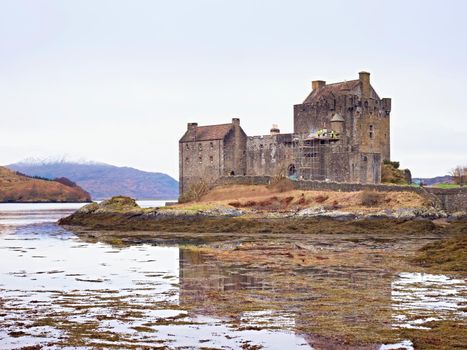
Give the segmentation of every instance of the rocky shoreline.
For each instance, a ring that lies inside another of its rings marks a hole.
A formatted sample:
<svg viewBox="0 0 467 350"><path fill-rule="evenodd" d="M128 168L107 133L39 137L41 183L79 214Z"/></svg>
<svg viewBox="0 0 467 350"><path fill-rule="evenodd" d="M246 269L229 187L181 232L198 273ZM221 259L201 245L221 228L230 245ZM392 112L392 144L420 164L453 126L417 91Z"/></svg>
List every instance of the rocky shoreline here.
<svg viewBox="0 0 467 350"><path fill-rule="evenodd" d="M59 224L64 225L88 227L93 229L112 230L129 230L175 232L233 232L238 229L247 232L280 232L296 231L311 233L310 224L314 223L318 231L322 232L322 226L337 228L346 226L348 228L354 226L361 230L364 226L370 232L381 226L382 222L398 225L412 221L420 221L467 222L465 213L459 213L449 214L441 210L433 208L399 208L394 210L386 209L369 212L351 212L325 209L324 207L316 207L284 211L262 211L246 210L223 205L195 205L183 208L171 207L147 208L140 208L133 199L126 197L113 197L112 199L99 203L88 204L71 215L60 220ZM321 222L329 222L325 225L316 225Z"/></svg>

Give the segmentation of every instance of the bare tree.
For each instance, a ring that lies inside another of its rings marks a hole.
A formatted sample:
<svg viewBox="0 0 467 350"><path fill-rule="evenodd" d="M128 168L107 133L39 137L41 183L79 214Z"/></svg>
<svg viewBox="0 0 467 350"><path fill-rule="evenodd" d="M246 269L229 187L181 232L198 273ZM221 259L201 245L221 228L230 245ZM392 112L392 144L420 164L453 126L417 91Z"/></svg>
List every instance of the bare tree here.
<svg viewBox="0 0 467 350"><path fill-rule="evenodd" d="M467 166L458 166L456 167L450 171L450 175L451 175L455 183L461 186L465 185L467 181L466 182L467 172Z"/></svg>

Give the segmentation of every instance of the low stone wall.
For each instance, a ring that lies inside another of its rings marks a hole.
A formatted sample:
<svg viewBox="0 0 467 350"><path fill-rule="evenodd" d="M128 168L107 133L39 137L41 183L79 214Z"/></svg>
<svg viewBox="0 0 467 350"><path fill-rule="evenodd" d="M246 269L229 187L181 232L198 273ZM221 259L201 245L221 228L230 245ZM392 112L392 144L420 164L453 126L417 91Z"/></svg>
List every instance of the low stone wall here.
<svg viewBox="0 0 467 350"><path fill-rule="evenodd" d="M306 180L298 180L293 182L295 189L300 190L334 191L349 192L354 192L367 190L371 190L381 192L411 192L416 193L434 201L445 210L449 212L463 211L467 212L467 187L451 189L446 189L423 187L425 188L396 185L378 185L372 184L342 183ZM268 176L230 176L219 178L214 185L266 185L271 184L272 177Z"/></svg>
<svg viewBox="0 0 467 350"><path fill-rule="evenodd" d="M214 185L214 186L225 185L268 185L271 183L271 179L273 179L269 176L227 176L225 177L221 177L217 179Z"/></svg>
<svg viewBox="0 0 467 350"><path fill-rule="evenodd" d="M442 206L446 211L451 212L462 211L467 212L467 187L462 187L460 188L445 189L435 188L425 188L428 192L436 196L440 201Z"/></svg>
<svg viewBox="0 0 467 350"><path fill-rule="evenodd" d="M422 189L415 187L392 185L361 184L357 183L346 183L330 182L311 180L296 180L292 182L296 190L315 190L332 191L353 192L367 190L371 190L383 192L394 191L392 192L403 191L409 191L422 194ZM219 178L214 185L266 185L271 184L272 177L268 176L230 176Z"/></svg>
<svg viewBox="0 0 467 350"><path fill-rule="evenodd" d="M405 186L391 185L362 184L356 183L340 183L332 182L310 181L303 180L299 181L294 181L295 188L301 190L316 190L331 191L350 192L354 192L368 190L382 192L398 192L402 191L413 192L417 193L422 194L420 189L416 187Z"/></svg>

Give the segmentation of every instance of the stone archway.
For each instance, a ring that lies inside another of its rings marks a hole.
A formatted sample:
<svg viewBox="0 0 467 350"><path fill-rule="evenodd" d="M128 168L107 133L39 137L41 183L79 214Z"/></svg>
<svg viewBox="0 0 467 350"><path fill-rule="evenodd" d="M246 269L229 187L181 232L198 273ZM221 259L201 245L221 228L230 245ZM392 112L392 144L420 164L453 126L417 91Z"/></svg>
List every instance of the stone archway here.
<svg viewBox="0 0 467 350"><path fill-rule="evenodd" d="M290 164L288 167L287 172L287 176L290 177L296 177L297 173L297 172L296 168L294 164Z"/></svg>

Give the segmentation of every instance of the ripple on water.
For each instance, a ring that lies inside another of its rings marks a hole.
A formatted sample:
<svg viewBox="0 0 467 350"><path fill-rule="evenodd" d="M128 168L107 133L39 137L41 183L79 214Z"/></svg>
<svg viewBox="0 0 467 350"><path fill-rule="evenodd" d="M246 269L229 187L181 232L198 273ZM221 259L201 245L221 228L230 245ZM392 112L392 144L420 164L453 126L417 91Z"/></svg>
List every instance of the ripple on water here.
<svg viewBox="0 0 467 350"><path fill-rule="evenodd" d="M467 287L464 280L458 279L443 275L404 272L399 274L392 283L392 297L393 308L396 312L393 317L395 327L407 328L430 329L422 325L428 322L437 320L448 319L466 319L466 314L463 310L467 300Z"/></svg>
<svg viewBox="0 0 467 350"><path fill-rule="evenodd" d="M188 313L178 307L180 295L179 248L146 245L117 248L101 243L84 243L72 234L54 224L48 223L50 219L54 220L63 213L34 214L28 218L22 218L24 213L18 214L20 220L7 231L3 225L0 240L1 260L9 263L0 265L0 302L5 313L0 315L0 337L3 349L12 349L31 345L52 343L65 346L60 339L72 339L79 334L79 347L86 348L85 343L113 344L117 341L120 346L154 346L160 344L168 344L175 347L192 346L239 348L244 344L258 344L268 349L308 349L312 348L302 338L290 331L250 330L255 318L285 326L294 321L282 316L276 316L270 311L244 314L234 329L227 320ZM29 219L34 225L24 225Z"/></svg>

